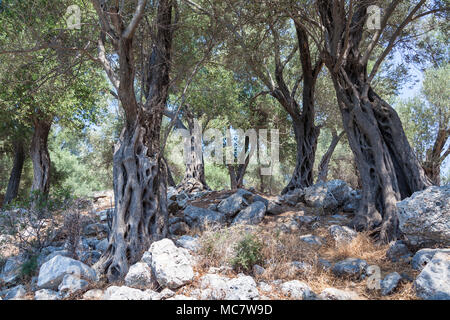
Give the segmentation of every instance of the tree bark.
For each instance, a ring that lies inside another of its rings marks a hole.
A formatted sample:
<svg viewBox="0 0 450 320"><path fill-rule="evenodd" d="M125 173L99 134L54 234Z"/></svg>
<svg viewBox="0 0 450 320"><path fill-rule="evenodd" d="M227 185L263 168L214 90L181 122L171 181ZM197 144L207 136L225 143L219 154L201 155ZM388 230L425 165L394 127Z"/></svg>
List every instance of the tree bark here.
<svg viewBox="0 0 450 320"><path fill-rule="evenodd" d="M177 187L178 191L182 192L191 193L200 192L206 190L210 190L206 182L205 176L203 155L202 150L202 133L200 129L195 127L194 116L187 106L185 108L184 116L187 122L190 135L190 148L189 148L185 166L185 174L182 181Z"/></svg>
<svg viewBox="0 0 450 320"><path fill-rule="evenodd" d="M334 84L345 131L359 171L363 190L362 201L352 223L357 230L380 228L379 236L381 241L386 242L397 239L398 233L398 221L396 205L397 201L410 196L414 192L422 190L430 184L406 137L400 120L395 110L375 93L371 86L371 81L367 73L367 60L362 59L362 55L359 49L367 16L367 9L369 2L358 4L350 19L346 17L347 14L343 4L331 1L323 0L317 2L321 19L326 31L326 42L325 49L322 54Z"/></svg>
<svg viewBox="0 0 450 320"><path fill-rule="evenodd" d="M51 127L51 121L43 119L39 115L33 120L34 128L30 150L30 154L33 166L33 180L31 190L32 194L37 192L44 197L48 195L50 187L50 170L51 166L50 155L48 149L48 138Z"/></svg>
<svg viewBox="0 0 450 320"><path fill-rule="evenodd" d="M18 194L22 171L25 159L25 150L23 141L19 140L14 143L14 160L13 167L11 171L10 177L5 196L3 203L3 207L4 206L12 202L16 198Z"/></svg>
<svg viewBox="0 0 450 320"><path fill-rule="evenodd" d="M328 177L329 164L335 149L342 137L344 136L345 132L341 132L338 136L335 130L333 130L332 135L332 140L327 151L322 158L318 168L319 170L317 181L321 181L326 182Z"/></svg>
<svg viewBox="0 0 450 320"><path fill-rule="evenodd" d="M118 52L120 69L119 98L125 111L126 123L114 155L114 168L113 173L114 179L115 209L113 217L111 234L107 249L95 266L98 271L105 274L110 282L123 278L127 274L129 266L139 261L144 251L148 249L151 242L163 238L167 235L168 214L167 207L167 169L162 158L160 143L160 133L162 119L166 104L169 85L169 73L171 56L172 34L172 0L160 0L158 4L155 38L148 64L148 73L146 81L146 101L143 105L138 103L134 91L134 80L135 76L133 46L133 36L125 37L127 33L121 29L116 33L120 35L118 42Z"/></svg>
<svg viewBox="0 0 450 320"><path fill-rule="evenodd" d="M422 165L426 175L431 180L433 184L439 186L441 182L440 179L440 168L442 163L445 159L450 153L450 146L442 156L445 145L450 135L450 130L441 127L443 126L440 124L437 137L433 146L427 153L425 162Z"/></svg>
<svg viewBox="0 0 450 320"><path fill-rule="evenodd" d="M247 154L244 163L238 164L237 165L229 164L227 166L229 172L230 178L230 185L232 190L235 190L244 187L243 180L249 164L251 154L249 153L250 145L250 139L247 135L245 138L244 148L244 152Z"/></svg>
<svg viewBox="0 0 450 320"><path fill-rule="evenodd" d="M168 164L167 160L163 157L162 156L162 161L163 161L165 166L167 169L167 185L171 187L176 187L176 184L171 171Z"/></svg>

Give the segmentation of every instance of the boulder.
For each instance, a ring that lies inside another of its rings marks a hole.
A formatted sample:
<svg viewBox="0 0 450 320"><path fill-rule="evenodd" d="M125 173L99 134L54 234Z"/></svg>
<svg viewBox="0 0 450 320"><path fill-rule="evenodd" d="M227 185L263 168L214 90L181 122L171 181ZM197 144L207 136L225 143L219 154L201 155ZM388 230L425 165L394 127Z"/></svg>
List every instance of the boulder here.
<svg viewBox="0 0 450 320"><path fill-rule="evenodd" d="M39 272L37 287L41 289L47 289L56 290L60 284L63 279L65 275L74 275L82 279L93 281L95 281L97 278L95 271L88 266L81 262L67 257L60 256L58 255L42 265Z"/></svg>
<svg viewBox="0 0 450 320"><path fill-rule="evenodd" d="M397 203L399 223L399 229L406 237L407 242L412 245L427 246L436 245L450 246L450 185L440 187L434 186L429 187L423 191L415 192L411 197Z"/></svg>
<svg viewBox="0 0 450 320"><path fill-rule="evenodd" d="M333 211L339 207L344 206L351 198L351 193L352 189L347 185L347 183L341 180L334 180L326 182L320 182L312 186L305 189L305 201L308 206L316 208L320 208L326 211Z"/></svg>
<svg viewBox="0 0 450 320"><path fill-rule="evenodd" d="M335 241L336 245L347 244L357 237L357 232L354 230L346 226L334 225L333 225L328 228L328 231L331 236Z"/></svg>
<svg viewBox="0 0 450 320"><path fill-rule="evenodd" d="M150 265L157 282L163 287L167 287L171 289L176 289L192 281L194 277L194 272L192 266L193 262L192 257L186 249L182 248L177 248L171 239L164 239L153 243L148 251L151 255L150 261Z"/></svg>
<svg viewBox="0 0 450 320"><path fill-rule="evenodd" d="M315 299L316 296L309 286L303 282L297 280L293 280L283 283L281 286L281 290L284 295L297 300L308 300Z"/></svg>
<svg viewBox="0 0 450 320"><path fill-rule="evenodd" d="M173 235L183 235L189 232L189 226L183 221L179 221L174 223L169 226L169 233Z"/></svg>
<svg viewBox="0 0 450 320"><path fill-rule="evenodd" d="M381 288L381 294L384 296L388 295L394 292L394 291L397 287L402 277L399 273L395 272L389 274L382 280L380 284Z"/></svg>
<svg viewBox="0 0 450 320"><path fill-rule="evenodd" d="M70 274L66 274L63 279L61 283L58 287L59 293L64 297L71 294L79 292L84 290L88 287L89 283L85 280L79 278Z"/></svg>
<svg viewBox="0 0 450 320"><path fill-rule="evenodd" d="M176 241L176 245L179 247L180 247L184 248L193 252L197 252L199 250L200 246L199 242L197 238L185 235L183 236L182 236Z"/></svg>
<svg viewBox="0 0 450 320"><path fill-rule="evenodd" d="M357 293L353 291L343 290L338 289L334 288L326 288L320 293L319 298L319 299L324 300L359 300L361 299Z"/></svg>
<svg viewBox="0 0 450 320"><path fill-rule="evenodd" d="M229 279L216 274L206 274L200 278L199 283L200 281L200 288L204 290L201 292L201 296L202 300L222 300L226 298L228 287L227 282Z"/></svg>
<svg viewBox="0 0 450 320"><path fill-rule="evenodd" d="M403 241L399 240L390 243L386 255L389 260L393 262L396 262L404 260L407 260L413 255Z"/></svg>
<svg viewBox="0 0 450 320"><path fill-rule="evenodd" d="M414 282L416 293L420 298L428 300L450 300L450 253L439 252L434 255L432 259L421 272Z"/></svg>
<svg viewBox="0 0 450 320"><path fill-rule="evenodd" d="M138 262L130 267L127 274L125 278L125 284L130 287L142 288L149 286L153 283L152 271L147 263L142 262Z"/></svg>
<svg viewBox="0 0 450 320"><path fill-rule="evenodd" d="M266 207L264 203L259 201L253 203L244 209L240 211L236 217L233 220L232 224L236 225L237 224L248 224L255 225L260 223L263 219L265 215L266 211Z"/></svg>
<svg viewBox="0 0 450 320"><path fill-rule="evenodd" d="M450 249L432 249L426 248L418 251L416 253L413 257L411 261L411 265L413 269L420 271L431 261L436 253L445 253L450 254Z"/></svg>
<svg viewBox="0 0 450 320"><path fill-rule="evenodd" d="M283 195L281 198L282 201L291 206L294 206L303 201L305 196L305 191L302 189L294 189Z"/></svg>
<svg viewBox="0 0 450 320"><path fill-rule="evenodd" d="M102 299L105 300L151 300L152 296L148 293L144 291L137 289L124 286L119 287L117 286L111 286L105 291L103 296Z"/></svg>
<svg viewBox="0 0 450 320"><path fill-rule="evenodd" d="M279 215L283 213L285 211L281 205L273 201L269 201L267 205L267 214L272 215Z"/></svg>
<svg viewBox="0 0 450 320"><path fill-rule="evenodd" d="M259 300L259 292L256 283L252 277L243 275L242 274L235 278L227 281L227 290L225 300Z"/></svg>
<svg viewBox="0 0 450 320"><path fill-rule="evenodd" d="M249 205L254 195L250 192L243 189L238 189L236 193L224 199L219 203L217 207L218 211L222 213L226 218L226 219L230 219L234 217L237 213Z"/></svg>
<svg viewBox="0 0 450 320"><path fill-rule="evenodd" d="M91 289L83 294L83 299L88 300L99 300L103 298L104 292L100 289Z"/></svg>
<svg viewBox="0 0 450 320"><path fill-rule="evenodd" d="M18 279L20 275L20 272L21 266L25 261L24 257L20 255L19 256L15 256L7 259L4 265L0 274L0 284L1 282L6 285L7 285L15 283Z"/></svg>
<svg viewBox="0 0 450 320"><path fill-rule="evenodd" d="M22 300L26 294L27 292L24 286L23 285L19 285L5 291L4 294L4 300Z"/></svg>
<svg viewBox="0 0 450 320"><path fill-rule="evenodd" d="M106 251L108 247L109 242L106 238L102 240L97 243L95 247L96 250L101 252L102 253Z"/></svg>
<svg viewBox="0 0 450 320"><path fill-rule="evenodd" d="M308 244L315 246L321 246L322 244L323 239L321 237L309 234L307 235L300 236L300 240Z"/></svg>
<svg viewBox="0 0 450 320"><path fill-rule="evenodd" d="M52 290L46 289L42 289L35 292L35 296L34 299L37 300L59 300L61 299L61 295L57 292Z"/></svg>
<svg viewBox="0 0 450 320"><path fill-rule="evenodd" d="M225 223L225 217L223 213L218 212L202 208L196 207L189 204L184 211L184 218L186 222L190 228L197 228L203 231L207 225L221 225Z"/></svg>
<svg viewBox="0 0 450 320"><path fill-rule="evenodd" d="M339 277L361 278L365 274L367 266L367 262L364 260L353 258L349 258L335 264L332 270L333 274Z"/></svg>
<svg viewBox="0 0 450 320"><path fill-rule="evenodd" d="M253 270L253 274L258 276L262 275L266 271L263 267L256 264L255 264L252 269Z"/></svg>
<svg viewBox="0 0 450 320"><path fill-rule="evenodd" d="M109 228L107 224L95 223L94 224L90 224L83 228L83 235L90 237L94 236L103 235L107 235L109 231Z"/></svg>

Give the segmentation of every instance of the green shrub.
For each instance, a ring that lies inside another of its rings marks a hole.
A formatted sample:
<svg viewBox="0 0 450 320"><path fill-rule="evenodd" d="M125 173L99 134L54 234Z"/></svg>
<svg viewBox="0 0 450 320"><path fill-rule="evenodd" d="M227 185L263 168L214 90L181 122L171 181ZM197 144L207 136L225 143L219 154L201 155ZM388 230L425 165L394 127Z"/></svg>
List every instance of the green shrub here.
<svg viewBox="0 0 450 320"><path fill-rule="evenodd" d="M262 243L252 234L248 234L241 240L236 244L235 251L235 255L231 262L232 266L239 271L244 271L248 272L252 269L253 265L260 263L262 260Z"/></svg>
<svg viewBox="0 0 450 320"><path fill-rule="evenodd" d="M32 277L37 273L38 265L38 255L34 255L32 256L31 256L22 264L20 272L20 277L23 279L28 279Z"/></svg>

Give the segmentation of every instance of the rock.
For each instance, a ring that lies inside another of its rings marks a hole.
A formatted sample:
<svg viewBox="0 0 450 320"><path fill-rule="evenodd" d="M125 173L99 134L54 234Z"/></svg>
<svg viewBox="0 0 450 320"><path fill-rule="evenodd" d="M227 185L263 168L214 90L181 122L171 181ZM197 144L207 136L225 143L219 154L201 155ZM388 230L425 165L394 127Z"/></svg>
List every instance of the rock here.
<svg viewBox="0 0 450 320"><path fill-rule="evenodd" d="M312 265L305 262L296 261L292 261L294 262L291 262L291 266L297 271L304 273L312 272L313 271L313 267Z"/></svg>
<svg viewBox="0 0 450 320"><path fill-rule="evenodd" d="M260 223L263 219L266 212L266 207L263 202L258 201L253 203L244 209L239 212L239 213L234 219L232 224L234 225L239 224L248 224L255 225Z"/></svg>
<svg viewBox="0 0 450 320"><path fill-rule="evenodd" d="M450 185L440 187L434 186L429 187L423 191L415 192L411 197L397 203L399 223L399 230L406 236L406 240L408 244L424 246L437 244L445 246L450 246Z"/></svg>
<svg viewBox="0 0 450 320"><path fill-rule="evenodd" d="M102 252L94 250L92 251L90 251L84 252L80 255L79 260L84 263L91 266L92 265L96 263L100 258L102 254Z"/></svg>
<svg viewBox="0 0 450 320"><path fill-rule="evenodd" d="M108 247L109 242L106 238L102 240L97 243L95 248L96 250L101 252L102 253L106 251Z"/></svg>
<svg viewBox="0 0 450 320"><path fill-rule="evenodd" d="M264 292L271 292L273 289L273 287L269 284L265 282L259 282L258 285L259 289Z"/></svg>
<svg viewBox="0 0 450 320"><path fill-rule="evenodd" d="M416 253L413 257L411 261L411 265L413 269L420 271L431 261L436 253L445 253L450 254L450 249L430 249L426 248L418 251Z"/></svg>
<svg viewBox="0 0 450 320"><path fill-rule="evenodd" d="M310 300L315 298L316 297L314 293L308 285L303 282L297 280L293 280L283 283L281 286L281 290L283 294L293 299L300 300Z"/></svg>
<svg viewBox="0 0 450 320"><path fill-rule="evenodd" d="M416 293L420 298L428 300L450 300L450 253L439 252L434 255L432 259L421 272L414 282Z"/></svg>
<svg viewBox="0 0 450 320"><path fill-rule="evenodd" d="M228 278L223 277L216 274L207 274L203 276L199 279L201 289L204 289L201 294L201 300L221 300L225 299L228 290L228 286L227 284Z"/></svg>
<svg viewBox="0 0 450 320"><path fill-rule="evenodd" d="M66 274L74 275L82 279L94 281L97 279L95 271L88 266L81 262L67 257L60 256L58 255L42 265L39 272L38 281L37 286L41 289L49 289L56 290Z"/></svg>
<svg viewBox="0 0 450 320"><path fill-rule="evenodd" d="M22 299L26 294L27 293L25 288L23 285L19 285L5 291L4 296L4 300L22 300Z"/></svg>
<svg viewBox="0 0 450 320"><path fill-rule="evenodd" d="M335 241L337 245L347 244L357 237L357 232L350 228L346 226L333 225L328 228L328 231L331 236Z"/></svg>
<svg viewBox="0 0 450 320"><path fill-rule="evenodd" d="M176 241L176 245L180 247L184 248L193 252L197 252L199 250L200 246L198 239L190 236L185 235L181 237Z"/></svg>
<svg viewBox="0 0 450 320"><path fill-rule="evenodd" d="M303 201L305 195L305 191L302 189L295 189L293 190L292 190L282 196L282 201L284 201L286 203L291 206L295 206L298 203Z"/></svg>
<svg viewBox="0 0 450 320"><path fill-rule="evenodd" d="M157 299L155 300L165 300L173 297L177 294L175 292L167 288L165 288L159 293Z"/></svg>
<svg viewBox="0 0 450 320"><path fill-rule="evenodd" d="M318 261L318 265L324 270L330 270L332 267L332 263L329 261L325 259L319 258Z"/></svg>
<svg viewBox="0 0 450 320"><path fill-rule="evenodd" d="M381 294L384 296L388 295L394 292L394 291L397 287L402 277L399 273L395 272L388 274L381 282Z"/></svg>
<svg viewBox="0 0 450 320"><path fill-rule="evenodd" d="M197 228L203 231L207 225L221 225L225 223L225 217L222 213L202 208L196 207L189 204L184 211L184 218L186 222L190 228Z"/></svg>
<svg viewBox="0 0 450 320"><path fill-rule="evenodd" d="M326 288L320 293L319 298L319 299L326 300L359 300L361 299L357 293L353 291L342 290L334 288Z"/></svg>
<svg viewBox="0 0 450 320"><path fill-rule="evenodd" d="M105 300L151 300L151 295L141 290L124 286L119 287L117 286L110 286L105 292L102 299Z"/></svg>
<svg viewBox="0 0 450 320"><path fill-rule="evenodd" d="M75 276L68 274L66 274L58 288L60 294L64 297L71 294L81 291L85 290L88 287L89 283L85 280L79 278Z"/></svg>
<svg viewBox="0 0 450 320"><path fill-rule="evenodd" d="M177 248L173 242L169 239L164 239L153 243L148 251L151 255L151 261L150 265L157 281L162 287L167 287L171 289L176 289L192 281L194 274L192 266L192 257L185 248Z"/></svg>
<svg viewBox="0 0 450 320"><path fill-rule="evenodd" d="M300 240L311 245L317 246L321 246L322 244L322 238L314 235L309 234L307 235L300 236Z"/></svg>
<svg viewBox="0 0 450 320"><path fill-rule="evenodd" d="M95 223L94 224L90 224L83 228L83 235L90 237L90 236L107 235L109 231L107 224Z"/></svg>
<svg viewBox="0 0 450 320"><path fill-rule="evenodd" d="M321 208L326 211L333 211L339 207L344 206L351 197L351 193L352 189L347 185L347 183L341 180L334 180L326 182L320 182L312 186L305 189L305 201L308 206L316 208Z"/></svg>
<svg viewBox="0 0 450 320"><path fill-rule="evenodd" d="M83 299L88 300L99 300L103 298L104 292L100 289L92 289L83 294Z"/></svg>
<svg viewBox="0 0 450 320"><path fill-rule="evenodd" d="M152 271L147 263L142 262L138 262L130 267L127 274L125 278L125 284L130 287L143 288L149 286L153 283Z"/></svg>
<svg viewBox="0 0 450 320"><path fill-rule="evenodd" d="M0 274L0 282L3 282L3 284L8 285L15 283L18 279L20 275L20 270L22 265L25 261L24 257L20 255L18 256L12 257L7 259L4 265Z"/></svg>
<svg viewBox="0 0 450 320"><path fill-rule="evenodd" d="M309 225L318 220L318 217L314 216L297 216L296 215L295 220L297 220L300 225Z"/></svg>
<svg viewBox="0 0 450 320"><path fill-rule="evenodd" d="M253 278L249 276L245 276L241 275L236 278L229 280L227 284L226 300L259 300L259 292L257 288L256 284Z"/></svg>
<svg viewBox="0 0 450 320"><path fill-rule="evenodd" d="M46 256L45 257L42 261L39 261L39 265L42 266L42 264L43 264L49 261L55 257L58 256L70 257L71 255L71 253L67 250L59 250L51 253Z"/></svg>
<svg viewBox="0 0 450 320"><path fill-rule="evenodd" d="M177 295L173 297L166 300L195 300L191 297L190 297L183 295Z"/></svg>
<svg viewBox="0 0 450 320"><path fill-rule="evenodd" d="M258 265L254 265L253 268L253 274L256 275L261 275L265 273L263 272L267 271L262 267Z"/></svg>
<svg viewBox="0 0 450 320"><path fill-rule="evenodd" d="M349 198L342 208L343 212L352 213L356 211L359 207L362 196L361 192L357 190L353 190L350 192L350 196Z"/></svg>
<svg viewBox="0 0 450 320"><path fill-rule="evenodd" d="M208 205L208 209L214 211L218 211L218 204L213 203Z"/></svg>
<svg viewBox="0 0 450 320"><path fill-rule="evenodd" d="M354 258L349 258L335 264L332 270L333 274L340 277L344 277L359 278L364 275L367 267L367 262L363 260Z"/></svg>
<svg viewBox="0 0 450 320"><path fill-rule="evenodd" d="M399 240L390 243L386 255L389 260L393 262L398 262L404 260L408 260L412 255L408 248L403 241Z"/></svg>
<svg viewBox="0 0 450 320"><path fill-rule="evenodd" d="M230 219L234 217L237 213L249 205L254 194L243 189L238 189L237 192L221 201L217 207L218 211L225 215L226 219Z"/></svg>
<svg viewBox="0 0 450 320"><path fill-rule="evenodd" d="M169 226L169 233L173 235L184 235L189 232L189 226L183 221L179 221Z"/></svg>
<svg viewBox="0 0 450 320"><path fill-rule="evenodd" d="M268 200L265 198L259 195L255 194L253 194L250 200L252 202L250 203L259 202L257 201L263 202L266 207L266 210L269 204L269 200Z"/></svg>
<svg viewBox="0 0 450 320"><path fill-rule="evenodd" d="M279 215L283 213L285 211L281 205L273 201L269 201L267 205L267 214L272 215Z"/></svg>
<svg viewBox="0 0 450 320"><path fill-rule="evenodd" d="M176 200L176 196L178 195L178 192L176 188L174 187L168 187L167 192L167 199L170 200Z"/></svg>
<svg viewBox="0 0 450 320"><path fill-rule="evenodd" d="M42 289L35 292L35 300L60 300L61 298L60 294L57 292L52 290L46 289Z"/></svg>

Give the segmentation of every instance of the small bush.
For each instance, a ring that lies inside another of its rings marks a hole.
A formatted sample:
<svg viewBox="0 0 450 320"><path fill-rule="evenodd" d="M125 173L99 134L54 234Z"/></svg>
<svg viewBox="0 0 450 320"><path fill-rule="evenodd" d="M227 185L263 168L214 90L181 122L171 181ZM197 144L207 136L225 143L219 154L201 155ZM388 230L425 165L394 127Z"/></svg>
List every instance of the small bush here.
<svg viewBox="0 0 450 320"><path fill-rule="evenodd" d="M235 250L235 256L232 260L231 263L234 268L238 270L248 271L252 269L253 265L260 263L262 260L262 244L253 234L247 234L242 240L237 243Z"/></svg>
<svg viewBox="0 0 450 320"><path fill-rule="evenodd" d="M74 259L78 259L77 249L81 238L81 216L78 210L74 209L74 210L66 214L64 218L64 231L67 237L67 246L71 256Z"/></svg>
<svg viewBox="0 0 450 320"><path fill-rule="evenodd" d="M22 264L20 272L20 277L23 279L28 279L32 277L37 273L38 265L38 255L34 255L32 256L31 256Z"/></svg>

